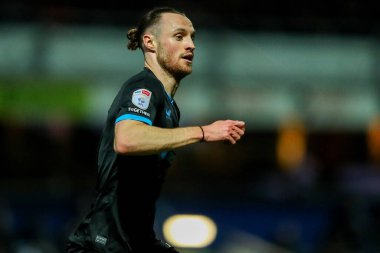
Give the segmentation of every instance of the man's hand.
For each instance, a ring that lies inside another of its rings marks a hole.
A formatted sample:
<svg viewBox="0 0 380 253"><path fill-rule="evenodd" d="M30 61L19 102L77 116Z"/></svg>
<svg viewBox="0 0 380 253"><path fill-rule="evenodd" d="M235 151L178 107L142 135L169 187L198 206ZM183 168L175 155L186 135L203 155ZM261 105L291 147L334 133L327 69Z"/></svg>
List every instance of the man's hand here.
<svg viewBox="0 0 380 253"><path fill-rule="evenodd" d="M244 135L245 129L245 122L241 121L233 120L219 120L209 125L203 126L204 134L205 136L204 141L209 142L222 141L226 141L232 144L235 144Z"/></svg>

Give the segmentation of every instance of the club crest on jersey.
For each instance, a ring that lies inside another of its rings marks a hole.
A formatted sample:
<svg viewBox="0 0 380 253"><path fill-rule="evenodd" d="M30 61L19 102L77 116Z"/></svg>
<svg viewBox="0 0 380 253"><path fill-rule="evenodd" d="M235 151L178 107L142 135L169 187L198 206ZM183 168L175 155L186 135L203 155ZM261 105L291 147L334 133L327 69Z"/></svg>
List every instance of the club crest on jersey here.
<svg viewBox="0 0 380 253"><path fill-rule="evenodd" d="M139 108L143 110L146 110L149 106L150 99L152 94L153 93L146 89L139 89L135 91L134 90L132 97L132 103Z"/></svg>

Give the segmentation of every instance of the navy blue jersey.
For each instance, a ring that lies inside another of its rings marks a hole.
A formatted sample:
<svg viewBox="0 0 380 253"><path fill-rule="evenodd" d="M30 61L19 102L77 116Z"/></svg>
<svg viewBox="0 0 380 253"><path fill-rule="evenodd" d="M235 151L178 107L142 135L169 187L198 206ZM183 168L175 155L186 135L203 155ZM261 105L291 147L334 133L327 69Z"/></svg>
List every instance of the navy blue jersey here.
<svg viewBox="0 0 380 253"><path fill-rule="evenodd" d="M149 69L145 68L141 72L134 76L124 83L114 100L109 110L105 127L103 131L98 154L98 177L96 193L96 198L89 213L69 237L69 241L99 252L119 252L115 249L122 249L130 245L148 244L155 240L154 225L155 203L159 195L165 176L166 171L175 155L173 151L169 151L158 154L142 156L124 156L116 154L113 147L115 128L115 124L124 120L133 120L142 122L146 124L163 128L174 128L179 126L180 112L175 102L166 92L162 84Z"/></svg>

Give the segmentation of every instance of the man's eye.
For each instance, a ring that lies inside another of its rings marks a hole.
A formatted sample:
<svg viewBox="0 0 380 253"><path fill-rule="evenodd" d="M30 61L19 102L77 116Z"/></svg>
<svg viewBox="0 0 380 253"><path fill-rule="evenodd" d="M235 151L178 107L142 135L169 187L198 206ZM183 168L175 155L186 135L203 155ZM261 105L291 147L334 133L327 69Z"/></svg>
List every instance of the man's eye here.
<svg viewBox="0 0 380 253"><path fill-rule="evenodd" d="M178 40L182 40L183 38L183 36L181 35L176 35L176 39Z"/></svg>

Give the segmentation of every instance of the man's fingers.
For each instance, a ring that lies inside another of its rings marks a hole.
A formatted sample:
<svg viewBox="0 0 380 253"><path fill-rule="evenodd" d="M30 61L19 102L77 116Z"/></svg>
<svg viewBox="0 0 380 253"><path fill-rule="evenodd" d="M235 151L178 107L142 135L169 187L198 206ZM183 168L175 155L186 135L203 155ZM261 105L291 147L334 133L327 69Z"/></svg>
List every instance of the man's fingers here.
<svg viewBox="0 0 380 253"><path fill-rule="evenodd" d="M239 137L240 136L244 135L244 130L236 126L234 126L233 129L233 131L237 133L238 135L239 133Z"/></svg>
<svg viewBox="0 0 380 253"><path fill-rule="evenodd" d="M240 128L246 127L245 126L245 122L243 121L234 121L234 125L239 127Z"/></svg>
<svg viewBox="0 0 380 253"><path fill-rule="evenodd" d="M245 122L240 120L225 120L225 122L232 123L234 125L241 127L245 125Z"/></svg>
<svg viewBox="0 0 380 253"><path fill-rule="evenodd" d="M231 144L235 144L236 142L234 138L230 135L227 137L228 142Z"/></svg>

